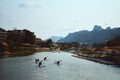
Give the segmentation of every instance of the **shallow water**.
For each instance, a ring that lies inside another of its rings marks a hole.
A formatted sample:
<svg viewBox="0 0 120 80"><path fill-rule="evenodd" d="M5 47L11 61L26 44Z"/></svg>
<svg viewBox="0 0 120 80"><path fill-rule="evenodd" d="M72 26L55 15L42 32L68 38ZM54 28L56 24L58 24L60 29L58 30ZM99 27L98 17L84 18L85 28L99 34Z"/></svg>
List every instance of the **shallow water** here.
<svg viewBox="0 0 120 80"><path fill-rule="evenodd" d="M109 65L100 64L95 62L90 61L78 58L73 57L72 58L71 53L63 52L59 53L47 52L39 52L41 53L36 53L32 55L21 57L16 57L0 59L0 80L119 80L120 78L120 67ZM35 63L35 59L38 58L41 60L46 56L48 56L47 60L45 61L43 61L43 63L41 67L38 67L38 64ZM62 60L60 66L54 64L55 60Z"/></svg>

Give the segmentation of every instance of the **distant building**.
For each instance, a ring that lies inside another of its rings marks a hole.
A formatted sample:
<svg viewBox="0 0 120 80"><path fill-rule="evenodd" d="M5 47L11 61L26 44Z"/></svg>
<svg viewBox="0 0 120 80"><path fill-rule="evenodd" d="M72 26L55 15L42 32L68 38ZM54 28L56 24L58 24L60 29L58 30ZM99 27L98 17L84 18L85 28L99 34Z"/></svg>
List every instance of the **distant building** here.
<svg viewBox="0 0 120 80"><path fill-rule="evenodd" d="M18 46L18 47L22 45L20 44L27 43L28 43L32 45L35 44L35 39L36 37L33 32L30 31L26 29L22 30L9 30L7 31L8 35L8 41L10 45L14 46Z"/></svg>
<svg viewBox="0 0 120 80"><path fill-rule="evenodd" d="M3 42L7 39L7 31L1 28L0 29L0 41Z"/></svg>
<svg viewBox="0 0 120 80"><path fill-rule="evenodd" d="M32 32L26 29L25 28L22 32L22 35L21 35L23 39L23 43L28 43L33 45L34 43L35 45L35 41L36 37L34 33L35 32Z"/></svg>
<svg viewBox="0 0 120 80"><path fill-rule="evenodd" d="M8 41L11 45L12 43L12 46L20 46L22 42L22 38L21 33L22 30L9 30L7 31L8 35Z"/></svg>
<svg viewBox="0 0 120 80"><path fill-rule="evenodd" d="M8 47L7 43L3 42L0 42L0 52L2 52L6 51Z"/></svg>
<svg viewBox="0 0 120 80"><path fill-rule="evenodd" d="M36 37L34 33L35 32L32 32L26 29L20 30L15 30L17 29L13 30L9 30L7 31L1 28L0 29L0 42L4 42L8 45L8 49L11 49L9 50L14 49L21 49L19 48L26 47L24 48L29 47L31 48L36 46L34 45L37 44L41 43L42 40L41 39L37 39L36 41ZM5 46L1 44L2 49L3 47Z"/></svg>
<svg viewBox="0 0 120 80"><path fill-rule="evenodd" d="M38 38L36 38L35 41L36 46L39 47L43 47L43 43L42 39Z"/></svg>

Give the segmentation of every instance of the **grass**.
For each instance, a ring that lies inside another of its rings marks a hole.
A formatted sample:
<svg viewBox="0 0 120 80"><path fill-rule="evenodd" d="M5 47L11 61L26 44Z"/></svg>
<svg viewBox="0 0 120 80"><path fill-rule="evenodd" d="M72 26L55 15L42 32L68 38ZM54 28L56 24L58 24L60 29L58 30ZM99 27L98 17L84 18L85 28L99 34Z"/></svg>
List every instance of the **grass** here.
<svg viewBox="0 0 120 80"><path fill-rule="evenodd" d="M0 58L9 57L24 56L30 55L36 52L38 51L35 49L26 49L24 50L15 50L7 51L3 52L0 56Z"/></svg>

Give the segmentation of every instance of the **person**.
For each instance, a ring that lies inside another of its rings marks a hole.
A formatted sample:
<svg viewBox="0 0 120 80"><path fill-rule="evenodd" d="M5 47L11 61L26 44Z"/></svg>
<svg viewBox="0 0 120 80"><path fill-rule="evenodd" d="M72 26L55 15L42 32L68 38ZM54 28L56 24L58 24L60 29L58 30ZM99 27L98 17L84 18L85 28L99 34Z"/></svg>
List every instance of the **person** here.
<svg viewBox="0 0 120 80"><path fill-rule="evenodd" d="M60 65L60 61L61 61L63 60L58 60L57 62L56 60L54 64L57 64L59 66Z"/></svg>
<svg viewBox="0 0 120 80"><path fill-rule="evenodd" d="M58 66L60 63L60 61L55 62L57 63Z"/></svg>
<svg viewBox="0 0 120 80"><path fill-rule="evenodd" d="M48 56L44 57L44 60L48 59L47 58L47 57Z"/></svg>
<svg viewBox="0 0 120 80"><path fill-rule="evenodd" d="M39 59L35 59L35 63L38 63L39 61Z"/></svg>
<svg viewBox="0 0 120 80"><path fill-rule="evenodd" d="M43 60L41 60L38 65L40 67L42 64Z"/></svg>

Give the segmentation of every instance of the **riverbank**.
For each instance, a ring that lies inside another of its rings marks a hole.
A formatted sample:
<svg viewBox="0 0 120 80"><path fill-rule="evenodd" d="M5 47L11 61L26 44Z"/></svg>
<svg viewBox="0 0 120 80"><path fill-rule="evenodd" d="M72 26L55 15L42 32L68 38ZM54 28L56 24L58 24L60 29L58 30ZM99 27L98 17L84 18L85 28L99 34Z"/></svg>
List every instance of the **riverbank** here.
<svg viewBox="0 0 120 80"><path fill-rule="evenodd" d="M78 58L80 58L92 61L97 62L102 64L111 65L118 65L112 62L106 61L101 59L88 57L89 56L78 55L74 54L71 56Z"/></svg>
<svg viewBox="0 0 120 80"><path fill-rule="evenodd" d="M52 52L57 51L59 52L59 50L53 50L49 48L43 47L45 48L38 48L24 49L16 49L8 51L3 51L5 52L0 53L0 58L12 57L23 56L31 55L37 52L43 52L54 51Z"/></svg>
<svg viewBox="0 0 120 80"><path fill-rule="evenodd" d="M25 49L23 50L17 50L5 51L0 54L0 58L13 57L21 56L25 56L30 55L38 51L35 49Z"/></svg>

